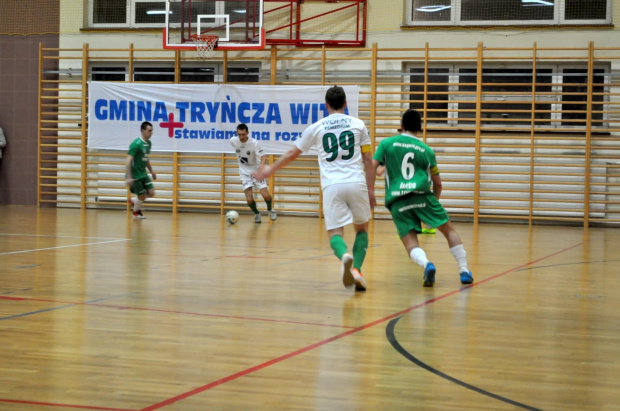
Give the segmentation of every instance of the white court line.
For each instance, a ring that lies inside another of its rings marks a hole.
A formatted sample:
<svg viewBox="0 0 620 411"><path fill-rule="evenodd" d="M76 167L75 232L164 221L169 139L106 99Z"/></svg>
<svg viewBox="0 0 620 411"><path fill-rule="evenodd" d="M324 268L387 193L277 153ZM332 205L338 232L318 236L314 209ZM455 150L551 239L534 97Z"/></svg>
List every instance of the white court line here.
<svg viewBox="0 0 620 411"><path fill-rule="evenodd" d="M1 253L0 252L0 256L4 255L24 253L32 252L49 250L66 248L84 246L102 244L117 242L126 241L130 241L130 239L116 239L118 240L102 241L104 242L85 243L72 245L52 247L26 250Z"/></svg>
<svg viewBox="0 0 620 411"><path fill-rule="evenodd" d="M70 238L91 239L115 239L117 238L111 237L95 237L73 236L68 236L48 235L44 235L16 233L0 233L0 236L14 236L35 237L43 237L64 238Z"/></svg>

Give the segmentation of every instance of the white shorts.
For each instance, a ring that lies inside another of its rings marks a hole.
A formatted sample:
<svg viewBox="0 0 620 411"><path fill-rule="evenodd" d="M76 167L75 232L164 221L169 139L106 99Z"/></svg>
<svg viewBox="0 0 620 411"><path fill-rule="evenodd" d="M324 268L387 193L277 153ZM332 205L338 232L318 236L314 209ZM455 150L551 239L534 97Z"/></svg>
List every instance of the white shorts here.
<svg viewBox="0 0 620 411"><path fill-rule="evenodd" d="M240 177L243 188L244 191L249 188L256 186L259 190L267 187L267 185L266 180L260 180L260 181L253 178L251 174L240 174Z"/></svg>
<svg viewBox="0 0 620 411"><path fill-rule="evenodd" d="M371 217L371 211L366 183L342 183L340 184L332 184L323 189L323 211L327 230L335 229L352 223L357 224L362 224L368 222Z"/></svg>

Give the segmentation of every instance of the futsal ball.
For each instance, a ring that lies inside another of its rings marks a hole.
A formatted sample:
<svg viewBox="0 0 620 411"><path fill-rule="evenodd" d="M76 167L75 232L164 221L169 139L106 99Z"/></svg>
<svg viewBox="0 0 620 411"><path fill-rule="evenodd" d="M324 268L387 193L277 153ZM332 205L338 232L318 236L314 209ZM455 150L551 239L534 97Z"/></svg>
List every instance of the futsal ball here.
<svg viewBox="0 0 620 411"><path fill-rule="evenodd" d="M226 213L226 221L231 224L235 224L238 220L239 219L239 215L237 211L231 210Z"/></svg>

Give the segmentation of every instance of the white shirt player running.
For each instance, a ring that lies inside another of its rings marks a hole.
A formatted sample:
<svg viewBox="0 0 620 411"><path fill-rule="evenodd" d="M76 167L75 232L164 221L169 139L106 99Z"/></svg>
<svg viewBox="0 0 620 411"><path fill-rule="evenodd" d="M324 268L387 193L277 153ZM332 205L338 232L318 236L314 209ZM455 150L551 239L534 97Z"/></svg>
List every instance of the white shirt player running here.
<svg viewBox="0 0 620 411"><path fill-rule="evenodd" d="M338 183L348 183L359 182L366 185L365 175L360 146L371 145L371 141L366 127L362 120L342 113L334 113L311 125L304 131L300 140L296 141L296 147L305 153L313 147L317 147L319 165L321 177L321 186L323 190L330 185Z"/></svg>

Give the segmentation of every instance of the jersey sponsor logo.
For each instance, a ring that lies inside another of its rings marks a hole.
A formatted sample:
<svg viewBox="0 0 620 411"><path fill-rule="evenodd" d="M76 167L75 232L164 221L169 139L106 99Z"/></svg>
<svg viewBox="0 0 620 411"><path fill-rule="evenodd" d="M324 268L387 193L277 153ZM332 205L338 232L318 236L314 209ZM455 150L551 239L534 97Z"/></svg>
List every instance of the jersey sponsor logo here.
<svg viewBox="0 0 620 411"><path fill-rule="evenodd" d="M414 182L406 182L408 183L401 182L400 187L398 187L402 190L413 189L417 188L417 184Z"/></svg>
<svg viewBox="0 0 620 411"><path fill-rule="evenodd" d="M424 148L414 144L409 144L397 142L393 142L393 147L411 148L417 151L424 152L425 152L425 149Z"/></svg>
<svg viewBox="0 0 620 411"><path fill-rule="evenodd" d="M421 203L419 204L411 204L401 208L397 211L402 212L412 209L420 208L424 208L426 207L426 203Z"/></svg>
<svg viewBox="0 0 620 411"><path fill-rule="evenodd" d="M340 129L347 129L351 128L352 118L327 118L322 121L323 126L325 131Z"/></svg>

